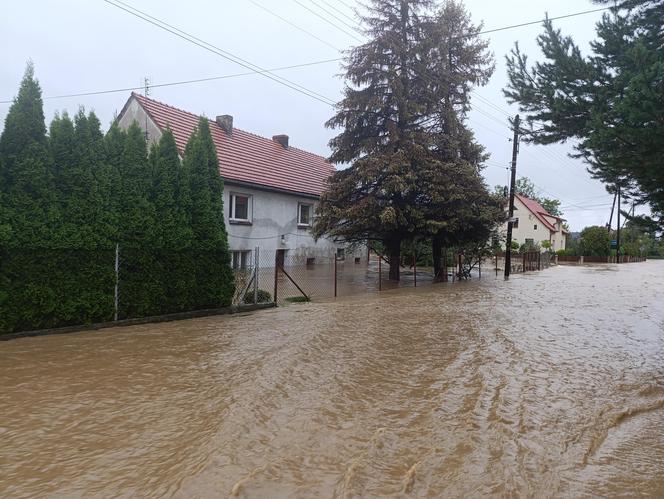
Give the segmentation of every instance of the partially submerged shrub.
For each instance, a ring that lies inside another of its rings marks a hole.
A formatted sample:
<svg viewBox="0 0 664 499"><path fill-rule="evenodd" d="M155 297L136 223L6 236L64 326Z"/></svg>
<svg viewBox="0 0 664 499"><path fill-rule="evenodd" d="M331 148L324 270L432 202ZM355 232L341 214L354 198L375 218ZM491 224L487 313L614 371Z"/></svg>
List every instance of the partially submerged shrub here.
<svg viewBox="0 0 664 499"><path fill-rule="evenodd" d="M267 290L259 289L257 293L257 303L262 303L271 302L272 300L271 294ZM245 293L243 301L244 304L254 304L254 290L250 289Z"/></svg>

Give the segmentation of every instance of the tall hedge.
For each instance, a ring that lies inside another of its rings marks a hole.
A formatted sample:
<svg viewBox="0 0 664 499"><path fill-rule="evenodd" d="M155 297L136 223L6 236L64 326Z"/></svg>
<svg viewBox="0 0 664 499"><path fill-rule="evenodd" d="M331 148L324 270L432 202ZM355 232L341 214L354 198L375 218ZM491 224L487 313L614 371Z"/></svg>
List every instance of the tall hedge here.
<svg viewBox="0 0 664 499"><path fill-rule="evenodd" d="M193 300L199 308L209 308L230 305L234 290L234 281L230 265L230 256L223 214L223 183L219 174L218 160L207 119L201 117L196 131L191 136L186 147L183 162L183 167L190 179L191 205L191 225L193 236L193 245L198 263L195 270L196 286L192 291Z"/></svg>
<svg viewBox="0 0 664 499"><path fill-rule="evenodd" d="M46 135L41 91L29 64L15 100L10 108L0 140L0 333L112 320L115 310L115 248L120 246L119 287L119 318L130 318L229 305L234 289L223 216L222 189L216 153L207 122L203 119L188 144L182 162L172 133L166 130L149 154L144 134L136 123L123 132L115 122L104 136L96 115L80 110L72 119L65 113L54 118Z"/></svg>

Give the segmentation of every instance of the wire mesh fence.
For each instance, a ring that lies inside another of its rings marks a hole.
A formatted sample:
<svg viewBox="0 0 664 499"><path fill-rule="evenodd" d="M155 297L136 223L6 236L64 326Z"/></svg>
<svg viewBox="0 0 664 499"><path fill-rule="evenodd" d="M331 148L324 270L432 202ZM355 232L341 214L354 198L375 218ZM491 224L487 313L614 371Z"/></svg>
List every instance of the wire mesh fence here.
<svg viewBox="0 0 664 499"><path fill-rule="evenodd" d="M96 251L55 250L0 252L0 333L111 321L241 305L319 300L369 293L398 288L424 286L439 282L451 282L502 273L505 263L504 253L481 258L446 250L437 275L430 261L426 265L415 256L403 256L399 262L393 262L376 251L335 249L319 250L312 254L309 249L264 250L258 247L251 250L231 252L230 262L226 251L175 251L117 247L113 249ZM512 273L545 269L551 265L555 256L550 253L512 254ZM399 265L399 280L390 279L391 265Z"/></svg>

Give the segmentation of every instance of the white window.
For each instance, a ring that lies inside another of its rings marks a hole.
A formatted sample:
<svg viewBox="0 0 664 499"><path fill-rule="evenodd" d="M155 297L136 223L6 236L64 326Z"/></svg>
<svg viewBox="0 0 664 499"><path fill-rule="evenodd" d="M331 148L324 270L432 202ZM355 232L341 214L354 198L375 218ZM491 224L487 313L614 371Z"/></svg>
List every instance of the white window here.
<svg viewBox="0 0 664 499"><path fill-rule="evenodd" d="M520 219L516 218L515 219L512 225L513 228L518 228L519 220Z"/></svg>
<svg viewBox="0 0 664 499"><path fill-rule="evenodd" d="M229 218L230 222L239 223L251 223L252 200L252 196L236 193L231 193L230 198Z"/></svg>
<svg viewBox="0 0 664 499"><path fill-rule="evenodd" d="M337 260L345 260L345 248L337 248L336 252L336 256Z"/></svg>
<svg viewBox="0 0 664 499"><path fill-rule="evenodd" d="M232 268L235 270L243 270L248 268L251 264L251 250L241 250L239 251L232 251Z"/></svg>
<svg viewBox="0 0 664 499"><path fill-rule="evenodd" d="M298 226L303 227L310 227L312 223L313 205L309 204L299 203L298 206Z"/></svg>
<svg viewBox="0 0 664 499"><path fill-rule="evenodd" d="M534 224L534 230L537 230L538 227L537 224Z"/></svg>

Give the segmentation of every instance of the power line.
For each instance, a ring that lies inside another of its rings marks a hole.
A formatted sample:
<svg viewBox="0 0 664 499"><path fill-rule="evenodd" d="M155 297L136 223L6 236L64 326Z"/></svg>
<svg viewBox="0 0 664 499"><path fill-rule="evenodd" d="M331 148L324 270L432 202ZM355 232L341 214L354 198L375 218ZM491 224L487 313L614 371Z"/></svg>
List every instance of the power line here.
<svg viewBox="0 0 664 499"><path fill-rule="evenodd" d="M103 0L104 2L128 13L178 37L223 58L241 66L302 94L331 106L334 106L334 101L303 86L279 76L273 75L263 68L252 63L196 37L157 18L145 13L118 0Z"/></svg>
<svg viewBox="0 0 664 499"><path fill-rule="evenodd" d="M335 23L331 21L324 16L313 10L299 1L300 0L292 0L297 4L332 26L359 42L363 42L364 41L352 33L339 26Z"/></svg>
<svg viewBox="0 0 664 499"><path fill-rule="evenodd" d="M468 35L460 35L459 37L473 36L492 33L537 24L547 21L551 21L574 17L588 14L595 13L612 9L612 7L605 7L603 8L593 9L549 18L512 25L498 28L491 29L479 32L474 34Z"/></svg>
<svg viewBox="0 0 664 499"><path fill-rule="evenodd" d="M102 0L107 3L138 17L170 33L251 70L251 73L242 73L206 78L187 80L151 85L153 88L180 85L256 74L260 74L303 94L320 101L330 101L324 103L332 105L332 100L323 96L321 100L306 92L314 92L280 77L272 78L269 73L281 70L310 66L318 64L341 61L341 58L330 59L302 64L270 69L257 69L251 68L252 64L224 51L229 57L216 52L215 50L222 50L163 22L117 0L114 0L137 12L133 12L108 0ZM85 92L79 92L47 97L44 99L55 99L105 94L137 90L143 87L126 87L113 89ZM262 6L253 0L250 0L253 4L286 23L338 51L338 49L314 34L289 21L276 13ZM541 22L542 20L497 28L478 33L476 35L516 28ZM548 19L554 20L607 10L608 7L560 16ZM478 99L509 116L507 112L499 108L483 97L475 94ZM280 80L299 86L304 90L295 89ZM355 10L352 6L342 0L338 1L350 9ZM163 26L144 17L138 14L143 14L163 24ZM7 104L13 102L13 99L0 101L0 104ZM502 136L502 134L486 126L481 125L495 133ZM166 28L173 28L178 33ZM240 62L231 58L236 57ZM210 47L204 46L202 44L210 45ZM197 44L196 40L202 42Z"/></svg>
<svg viewBox="0 0 664 499"><path fill-rule="evenodd" d="M309 2L327 14L343 24L343 25L360 34L363 35L362 30L358 29L357 25L352 25L348 23L316 2L315 0L309 0ZM357 24L355 20L351 19L352 23Z"/></svg>
<svg viewBox="0 0 664 499"><path fill-rule="evenodd" d="M157 88L184 85L219 80L253 75L257 73L256 71L238 73L209 77L156 84L149 84L150 89ZM86 96L125 92L137 90L143 90L145 86L136 86L132 87L127 87L96 91L81 92L77 93L49 96L42 98L45 100L59 99ZM273 72L306 67L334 62L338 62L339 58L330 59L288 66L284 66L267 69L265 72ZM14 100L2 100L0 104L5 104L12 103Z"/></svg>
<svg viewBox="0 0 664 499"><path fill-rule="evenodd" d="M248 0L253 4L259 8L277 18L298 30L317 40L327 46L333 49L338 52L340 51L339 49L330 43L319 37L313 33L293 23L277 13L260 4L254 0Z"/></svg>
<svg viewBox="0 0 664 499"><path fill-rule="evenodd" d="M323 3L344 17L352 22L357 23L357 20L353 17L349 16L346 14L341 10L334 6L333 4L326 0L319 0Z"/></svg>

